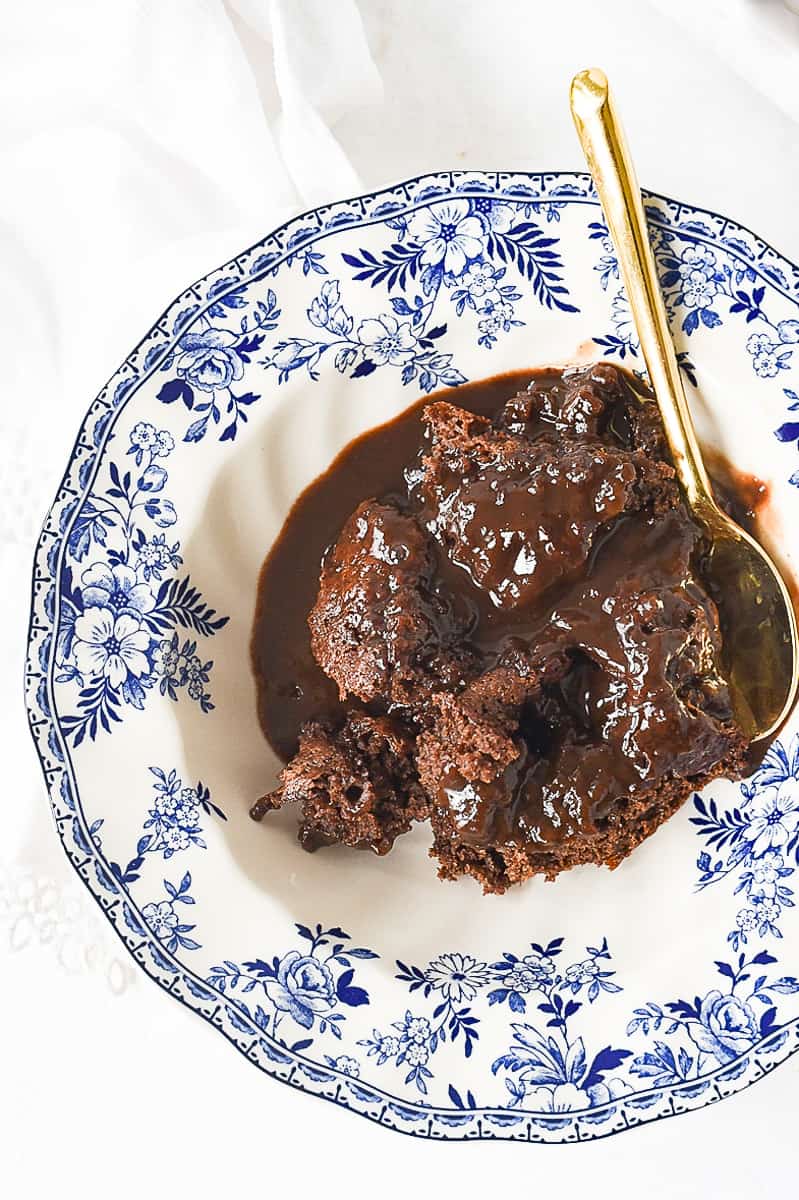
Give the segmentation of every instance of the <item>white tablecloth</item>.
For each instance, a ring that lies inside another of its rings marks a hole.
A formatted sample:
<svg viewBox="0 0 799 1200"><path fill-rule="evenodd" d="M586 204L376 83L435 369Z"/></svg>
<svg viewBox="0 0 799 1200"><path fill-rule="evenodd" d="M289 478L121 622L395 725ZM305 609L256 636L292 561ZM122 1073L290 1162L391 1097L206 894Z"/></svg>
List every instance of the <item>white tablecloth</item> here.
<svg viewBox="0 0 799 1200"><path fill-rule="evenodd" d="M799 1068L796 1058L745 1094L696 1114L581 1147L450 1146L399 1138L331 1106L274 1084L245 1063L214 1031L162 995L117 947L69 870L56 842L19 699L32 545L87 404L154 318L184 285L263 235L293 209L442 167L529 169L582 168L566 102L569 78L580 67L601 64L612 78L645 186L731 215L799 262L799 18L778 0L502 0L359 0L366 37L348 0L39 0L7 0L0 10L0 329L4 390L0 421L3 454L1 636L5 795L0 817L0 969L3 981L0 1033L0 1176L10 1197L41 1196L73 1185L86 1197L187 1193L200 1196L305 1195L526 1195L540 1190L618 1197L733 1197L768 1193L793 1175Z"/></svg>

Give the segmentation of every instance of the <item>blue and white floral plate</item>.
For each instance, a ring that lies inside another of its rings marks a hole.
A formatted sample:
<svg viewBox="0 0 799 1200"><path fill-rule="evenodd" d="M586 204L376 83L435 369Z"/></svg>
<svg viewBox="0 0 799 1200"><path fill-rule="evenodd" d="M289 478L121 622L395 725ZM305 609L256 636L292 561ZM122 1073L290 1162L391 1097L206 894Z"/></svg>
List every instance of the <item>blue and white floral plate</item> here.
<svg viewBox="0 0 799 1200"><path fill-rule="evenodd" d="M26 684L28 710L60 837L74 866L144 971L218 1030L263 1072L400 1131L438 1139L582 1141L706 1105L750 1085L799 1049L799 924L794 903L799 846L799 741L790 727L747 784L715 783L613 872L588 866L487 899L471 881L441 884L426 853L429 831L419 827L386 860L338 848L309 857L298 846L291 811L254 826L247 806L272 783L277 769L258 728L247 649L259 566L293 499L353 436L397 413L422 392L522 366L603 356L639 369L641 362L601 211L585 175L438 174L305 214L185 291L137 347L88 410L36 551ZM681 360L702 431L738 465L771 483L768 531L789 567L797 554L799 402L799 271L751 233L716 215L651 195L651 230Z"/></svg>

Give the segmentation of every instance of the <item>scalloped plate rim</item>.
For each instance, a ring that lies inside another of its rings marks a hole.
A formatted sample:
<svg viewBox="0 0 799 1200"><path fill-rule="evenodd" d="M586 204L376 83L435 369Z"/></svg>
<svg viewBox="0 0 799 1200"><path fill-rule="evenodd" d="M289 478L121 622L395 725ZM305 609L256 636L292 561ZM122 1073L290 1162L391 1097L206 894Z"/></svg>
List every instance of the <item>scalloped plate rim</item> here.
<svg viewBox="0 0 799 1200"><path fill-rule="evenodd" d="M43 773L57 834L67 859L138 966L156 984L199 1017L217 1028L243 1056L272 1078L398 1132L435 1141L468 1141L495 1140L552 1145L604 1139L629 1129L693 1111L748 1089L799 1051L799 1016L770 1032L732 1061L721 1065L698 1080L647 1089L585 1109L561 1114L545 1111L483 1107L451 1109L401 1099L373 1084L350 1080L346 1074L334 1067L324 1067L272 1040L271 1036L253 1026L253 1037L271 1042L278 1054L294 1063L288 1077L278 1073L274 1064L255 1060L234 1034L213 1019L230 1000L163 947L152 934L138 939L114 920L111 910L126 903L140 916L140 908L123 886L118 900L106 904L101 890L95 886L71 855L55 812L55 782L48 779L48 771L36 733L44 725L52 732L58 732L58 720L54 715L35 721L33 709L26 703L29 727ZM90 426L96 405L104 404L112 415L97 446L96 463L76 499L85 499L101 461L103 449L117 418L140 387L157 369L162 359L159 355L131 384L115 405L104 398L114 384L120 385L137 354L182 301L181 297L218 274L236 266L255 251L266 248L292 226L316 218L319 227L287 249L279 245L279 256L260 270L243 276L217 296L222 296L267 275L291 255L335 233L381 223L388 214L348 222L326 230L320 216L340 206L395 196L398 190L426 184L434 185L449 176L450 186L413 204L409 196L399 207L403 213L452 196L470 196L469 179L489 183L491 188L473 186L477 195L499 195L511 200L522 198L501 190L502 177L537 181L541 186L558 179L589 184L591 176L581 171L488 171L460 168L416 175L376 190L322 204L291 217L255 243L193 281L163 311L89 405L71 447L64 471L42 525L33 554L30 613L24 669L24 686L41 675L37 663L38 651L34 644L34 632L53 630L55 619L37 627L41 601L37 601L37 562L44 547L48 521L63 507L62 493L74 464L77 451ZM173 990L173 985L136 954L136 940L142 950L148 941L157 944L159 953L174 962L175 977L182 974L196 981L204 991L216 992L216 1009L208 1016L188 997ZM771 253L782 266L799 273L799 267L753 230L724 214L643 188L645 199L656 199L682 213L687 211L724 222L724 231L735 230L750 236L762 252ZM715 1083L715 1094L694 1106L689 1102L697 1097L686 1097L685 1107L664 1112L629 1120L625 1108L649 1110L642 1100L651 1095L653 1105L658 1098L692 1091L703 1096ZM474 1134L433 1133L433 1118L441 1117L446 1131L447 1122L462 1124L497 1117L501 1128L487 1131L482 1125ZM331 1096L292 1079L296 1068L325 1073L340 1083ZM789 1049L750 1078L758 1049L781 1034ZM586 1116L590 1125L597 1114L618 1109L625 1124L579 1134L579 1119ZM379 1113L366 1112L339 1094L342 1085L372 1096L384 1106ZM63 766L71 778L75 810L84 824L84 835L89 834L80 801L80 790L68 751ZM571 196L542 197L543 203L585 204L600 208L595 195ZM402 1118L401 1109L413 1114L414 1123L429 1118L427 1131L398 1125L387 1118L390 1111ZM555 1139L535 1135L537 1126L568 1125L571 1136ZM746 1081L724 1093L718 1089L717 1077L741 1068L733 1083L746 1076ZM799 300L766 274L769 284L790 302L799 305ZM502 1131L502 1126L515 1126L526 1124L526 1137ZM759 265L727 246L725 252L744 261L756 271ZM94 846L92 855L111 874L104 854ZM165 350L182 335L178 333L168 336ZM48 663L47 683L51 688L53 661ZM716 242L720 236L697 236L697 240ZM213 303L206 300L197 313ZM65 539L70 525L61 533Z"/></svg>

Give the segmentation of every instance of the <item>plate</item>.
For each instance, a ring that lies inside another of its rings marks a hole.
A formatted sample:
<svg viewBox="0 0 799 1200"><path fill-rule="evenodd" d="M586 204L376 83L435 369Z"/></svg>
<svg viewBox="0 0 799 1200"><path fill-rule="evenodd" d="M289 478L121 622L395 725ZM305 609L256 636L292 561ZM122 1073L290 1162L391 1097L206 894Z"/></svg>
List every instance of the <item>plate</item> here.
<svg viewBox="0 0 799 1200"><path fill-rule="evenodd" d="M419 826L385 859L341 848L308 855L299 848L291 811L254 826L247 806L274 781L277 765L258 731L248 649L258 569L294 498L354 435L391 417L425 392L510 369L600 357L640 370L642 364L600 208L586 175L452 172L432 175L302 215L182 293L128 358L88 410L36 550L26 677L27 707L59 834L69 859L144 972L214 1027L264 1073L400 1131L430 1138L565 1142L595 1138L712 1103L753 1083L799 1049L799 920L794 906L799 838L799 739L791 725L749 782L712 784L613 872L584 866L548 883L538 878L502 897L484 897L473 882L441 883L426 852L430 831ZM799 403L799 270L748 231L718 215L649 194L650 227L680 360L703 438L770 485L765 532L789 569L797 554Z"/></svg>

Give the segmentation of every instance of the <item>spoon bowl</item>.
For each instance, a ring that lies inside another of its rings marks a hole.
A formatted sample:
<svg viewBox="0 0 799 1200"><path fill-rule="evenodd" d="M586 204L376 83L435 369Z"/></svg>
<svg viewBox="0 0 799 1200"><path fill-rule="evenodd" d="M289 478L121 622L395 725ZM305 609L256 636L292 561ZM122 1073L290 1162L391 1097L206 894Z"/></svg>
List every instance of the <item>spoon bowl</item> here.
<svg viewBox="0 0 799 1200"><path fill-rule="evenodd" d="M762 547L713 503L700 517L708 541L701 568L704 581L718 608L723 641L722 660L732 693L737 720L752 741L763 740L778 731L793 705L796 694L796 621L793 604L782 576Z"/></svg>
<svg viewBox="0 0 799 1200"><path fill-rule="evenodd" d="M705 534L702 567L704 580L718 608L723 639L724 664L738 722L752 743L771 736L780 728L795 702L799 680L799 644L795 611L784 578L763 548L716 504L690 414L647 231L646 219L630 153L614 106L605 74L596 68L579 72L571 84L571 109L577 131L607 221L678 481L692 516Z"/></svg>

